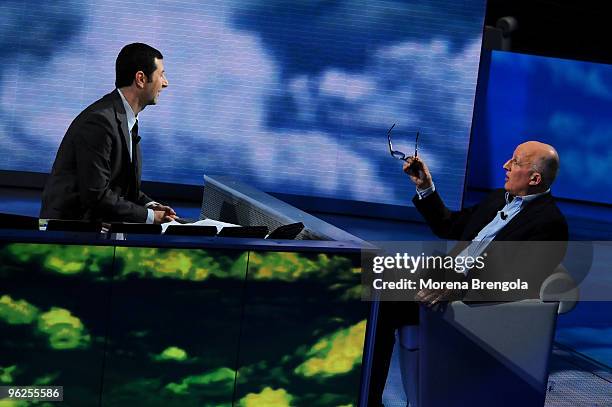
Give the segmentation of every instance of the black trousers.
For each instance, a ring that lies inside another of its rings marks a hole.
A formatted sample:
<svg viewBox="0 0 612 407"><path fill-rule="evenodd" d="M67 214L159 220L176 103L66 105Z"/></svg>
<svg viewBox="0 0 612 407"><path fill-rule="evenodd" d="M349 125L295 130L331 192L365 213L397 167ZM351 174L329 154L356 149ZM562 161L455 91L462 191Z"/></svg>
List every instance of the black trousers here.
<svg viewBox="0 0 612 407"><path fill-rule="evenodd" d="M373 351L368 398L368 407L378 407L382 406L382 396L388 373L395 340L395 330L404 325L417 325L419 321L419 303L412 301L393 302L389 301L380 301Z"/></svg>

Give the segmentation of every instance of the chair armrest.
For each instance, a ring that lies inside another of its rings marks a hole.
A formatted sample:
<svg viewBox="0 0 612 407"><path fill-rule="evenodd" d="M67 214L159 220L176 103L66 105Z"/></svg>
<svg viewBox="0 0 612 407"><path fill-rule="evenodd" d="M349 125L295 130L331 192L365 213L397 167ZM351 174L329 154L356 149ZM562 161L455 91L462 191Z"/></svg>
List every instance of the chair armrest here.
<svg viewBox="0 0 612 407"><path fill-rule="evenodd" d="M559 302L559 306L558 313L561 314L571 311L576 305L579 299L579 289L574 280L562 264L555 269L555 273L546 278L542 284L540 290L540 299L544 302L551 302L555 301Z"/></svg>

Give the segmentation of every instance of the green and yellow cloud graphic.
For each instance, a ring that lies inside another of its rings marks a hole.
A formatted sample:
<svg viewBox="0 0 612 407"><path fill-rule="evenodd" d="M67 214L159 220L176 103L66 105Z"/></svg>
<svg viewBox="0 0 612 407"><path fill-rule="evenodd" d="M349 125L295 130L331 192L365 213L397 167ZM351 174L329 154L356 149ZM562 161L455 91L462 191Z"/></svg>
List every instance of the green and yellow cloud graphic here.
<svg viewBox="0 0 612 407"><path fill-rule="evenodd" d="M28 401L18 400L10 400L4 399L6 400L0 400L0 407L26 407L30 406Z"/></svg>
<svg viewBox="0 0 612 407"><path fill-rule="evenodd" d="M361 363L362 354L365 335L366 321L364 320L359 323L326 336L321 339L306 352L307 359L296 368L293 373L306 377L327 377L350 372L353 368Z"/></svg>
<svg viewBox="0 0 612 407"><path fill-rule="evenodd" d="M0 299L0 319L10 324L26 324L33 325L38 333L48 336L49 343L52 348L60 350L67 349L82 348L88 346L90 342L90 337L80 319L73 315L69 310L57 307L52 307L48 312L41 312L37 307L22 299L16 300L8 295L3 295Z"/></svg>
<svg viewBox="0 0 612 407"><path fill-rule="evenodd" d="M9 324L15 325L20 324L31 324L38 316L39 312L38 308L24 300L13 300L9 295L3 295L0 299L0 320L3 320Z"/></svg>
<svg viewBox="0 0 612 407"><path fill-rule="evenodd" d="M40 315L37 327L39 332L48 335L50 344L52 348L60 350L67 349L83 348L88 346L90 342L90 337L80 319L72 315L70 311L62 308L52 307L51 310Z"/></svg>
<svg viewBox="0 0 612 407"><path fill-rule="evenodd" d="M224 394L231 393L233 390L235 375L235 371L226 367L221 367L221 368L199 375L187 376L179 383L169 383L164 387L171 392L180 395L189 394L192 387L206 388L206 392L210 394Z"/></svg>
<svg viewBox="0 0 612 407"><path fill-rule="evenodd" d="M237 257L201 250L130 247L114 247L45 244L26 244L18 243L9 245L0 251L0 256L21 263L37 261L45 270L66 275L72 275L85 272L98 273L102 270L104 262L109 263L113 260L113 250L122 267L118 274L119 278L124 278L129 275L136 275L146 278L170 278L193 281L203 281L212 277L241 279L245 277L248 258L250 277L256 280L271 280L292 281L303 278L319 278L332 277L336 281L352 281L360 270L354 267L349 259L343 256L329 256L321 253L316 257L304 256L299 253L271 252L267 253L245 252Z"/></svg>
<svg viewBox="0 0 612 407"><path fill-rule="evenodd" d="M305 275L316 273L320 268L318 263L301 256L297 253L265 253L267 254L252 253L249 258L249 268L250 278L257 280L277 280L292 281Z"/></svg>
<svg viewBox="0 0 612 407"><path fill-rule="evenodd" d="M66 275L77 274L82 272L99 273L102 269L102 263L112 261L113 251L113 247L47 244L15 243L5 247L0 254L8 257L21 263L39 260L41 265L46 269L50 271Z"/></svg>
<svg viewBox="0 0 612 407"><path fill-rule="evenodd" d="M323 278L329 276L333 276L335 280L342 281L340 280L354 279L355 268L353 268L350 260L341 256L329 256L325 254L320 254L314 259L300 255L300 253L282 252L261 253L253 252L249 258L249 277L255 280L271 280L292 281L302 278Z"/></svg>
<svg viewBox="0 0 612 407"><path fill-rule="evenodd" d="M142 277L163 278L169 278L193 281L204 281L211 277L243 279L246 272L247 256L246 252L234 259L227 256L210 254L204 250L193 250L189 251L173 249L143 248L116 247L116 256L124 263L120 273L121 278L130 275L138 275Z"/></svg>
<svg viewBox="0 0 612 407"><path fill-rule="evenodd" d="M294 397L282 388L275 390L270 387L266 387L259 393L250 393L241 399L239 405L242 407L289 407Z"/></svg>
<svg viewBox="0 0 612 407"><path fill-rule="evenodd" d="M154 360L159 361L186 361L188 358L187 352L179 347L174 346L170 346L165 349L158 355L154 355Z"/></svg>
<svg viewBox="0 0 612 407"><path fill-rule="evenodd" d="M5 384L9 384L13 383L14 379L14 374L16 373L17 367L16 365L13 365L5 367L0 366L0 383Z"/></svg>

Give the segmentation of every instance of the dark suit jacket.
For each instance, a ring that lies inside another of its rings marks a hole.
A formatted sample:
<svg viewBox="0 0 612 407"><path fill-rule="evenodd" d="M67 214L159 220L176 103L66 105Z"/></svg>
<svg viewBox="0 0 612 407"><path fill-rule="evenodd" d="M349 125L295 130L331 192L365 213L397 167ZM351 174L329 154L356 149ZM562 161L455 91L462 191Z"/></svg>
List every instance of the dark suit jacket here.
<svg viewBox="0 0 612 407"><path fill-rule="evenodd" d="M556 205L552 196L548 193L526 204L520 212L499 231L494 240L487 248L486 268L482 270L472 270L469 275L471 279L476 278L486 281L512 281L518 278L529 282L529 292L495 293L495 298L485 298L492 300L517 300L519 293L522 297L539 298L539 289L543 280L551 274L564 257L568 238L568 228L565 218ZM478 205L458 211L450 211L444 204L437 191L422 200L415 196L413 202L435 234L440 238L461 241L450 254L458 255L497 214L505 205L505 191L500 189L494 191ZM468 292L465 299L484 300L480 293Z"/></svg>
<svg viewBox="0 0 612 407"><path fill-rule="evenodd" d="M68 129L61 143L49 178L43 191L40 217L51 219L97 220L114 221L145 222L147 217L147 209L143 206L153 200L140 191L141 162L139 143L133 153L137 163L136 167L130 160L128 146L131 142L129 134L125 109L118 91L115 90L92 104L77 116Z"/></svg>

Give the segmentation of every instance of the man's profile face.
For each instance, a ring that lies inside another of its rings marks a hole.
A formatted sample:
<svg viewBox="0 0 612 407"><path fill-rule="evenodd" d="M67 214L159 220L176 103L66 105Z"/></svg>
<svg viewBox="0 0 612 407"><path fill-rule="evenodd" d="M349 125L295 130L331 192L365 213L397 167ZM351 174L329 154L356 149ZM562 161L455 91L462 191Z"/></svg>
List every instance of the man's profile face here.
<svg viewBox="0 0 612 407"><path fill-rule="evenodd" d="M506 171L506 175L504 187L506 191L515 196L523 196L528 194L531 179L534 172L532 160L533 156L526 145L521 143L515 150L512 158L507 161L503 166Z"/></svg>
<svg viewBox="0 0 612 407"><path fill-rule="evenodd" d="M153 105L157 103L160 93L162 89L168 86L168 82L165 76L165 71L163 61L162 59L155 58L154 61L157 68L150 76L145 84L144 92L145 96L145 105Z"/></svg>

